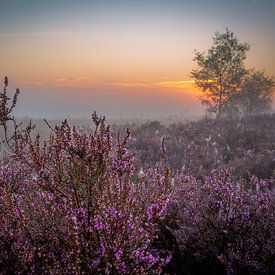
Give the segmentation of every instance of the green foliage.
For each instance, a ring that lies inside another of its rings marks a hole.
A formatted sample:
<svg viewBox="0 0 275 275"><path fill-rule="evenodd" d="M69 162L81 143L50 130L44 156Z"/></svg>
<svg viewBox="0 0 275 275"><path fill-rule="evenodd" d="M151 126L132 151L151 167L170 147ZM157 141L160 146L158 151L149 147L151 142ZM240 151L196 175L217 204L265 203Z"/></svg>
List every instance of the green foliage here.
<svg viewBox="0 0 275 275"><path fill-rule="evenodd" d="M247 70L244 65L244 61L246 58L246 54L250 47L247 43L240 43L231 31L226 28L226 32L221 34L217 32L214 37L214 45L209 49L207 54L196 52L194 60L197 62L198 68L192 71L191 75L195 80L195 85L205 93L201 98L202 104L206 105L208 111L214 113L216 117L227 116L231 117L243 114L254 114L259 112L263 112L271 108L272 97L274 84L273 78L268 76L263 72L252 70Z"/></svg>
<svg viewBox="0 0 275 275"><path fill-rule="evenodd" d="M272 98L274 83L273 78L268 76L263 72L256 71L252 71L247 76L241 89L241 91L238 95L238 100L242 113L247 114L251 114L261 112L271 108Z"/></svg>

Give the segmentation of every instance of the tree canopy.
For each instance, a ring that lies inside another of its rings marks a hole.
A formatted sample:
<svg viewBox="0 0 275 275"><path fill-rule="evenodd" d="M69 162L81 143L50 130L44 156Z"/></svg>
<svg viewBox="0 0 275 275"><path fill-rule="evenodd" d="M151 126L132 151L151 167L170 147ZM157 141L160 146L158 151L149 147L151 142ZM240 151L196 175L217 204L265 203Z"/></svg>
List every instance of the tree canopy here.
<svg viewBox="0 0 275 275"><path fill-rule="evenodd" d="M264 73L258 72L249 73L244 64L247 52L251 47L246 43L241 43L231 30L227 29L225 33L216 32L213 41L213 46L208 50L207 54L204 52L196 52L194 59L199 67L191 71L191 76L195 81L195 85L203 91L204 93L201 99L202 104L206 105L208 111L214 113L217 118L234 113L249 113L257 110L262 111L270 107L273 83L272 78L268 77Z"/></svg>
<svg viewBox="0 0 275 275"><path fill-rule="evenodd" d="M272 98L274 83L273 78L268 76L263 72L252 70L246 77L241 88L241 92L238 96L238 100L240 107L241 112L245 114L252 114L260 112L267 110L271 108Z"/></svg>

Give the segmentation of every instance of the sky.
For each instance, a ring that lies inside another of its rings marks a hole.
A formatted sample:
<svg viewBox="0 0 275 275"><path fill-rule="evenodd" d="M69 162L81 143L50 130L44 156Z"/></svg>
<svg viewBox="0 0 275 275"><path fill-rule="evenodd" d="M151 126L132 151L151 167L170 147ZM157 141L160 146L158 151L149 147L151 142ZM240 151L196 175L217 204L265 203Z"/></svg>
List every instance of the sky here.
<svg viewBox="0 0 275 275"><path fill-rule="evenodd" d="M195 88L189 73L197 66L193 60L195 50L204 51L211 47L215 31L224 32L227 26L241 41L252 45L246 60L247 67L265 71L267 74L275 76L275 0L137 0L82 0L77 1L65 0L19 0L0 1L0 77L8 76L10 80L10 93L20 87L21 93L15 115L39 118L88 117L94 111L112 118L163 118L173 115L196 115L203 111L199 98L201 92Z"/></svg>

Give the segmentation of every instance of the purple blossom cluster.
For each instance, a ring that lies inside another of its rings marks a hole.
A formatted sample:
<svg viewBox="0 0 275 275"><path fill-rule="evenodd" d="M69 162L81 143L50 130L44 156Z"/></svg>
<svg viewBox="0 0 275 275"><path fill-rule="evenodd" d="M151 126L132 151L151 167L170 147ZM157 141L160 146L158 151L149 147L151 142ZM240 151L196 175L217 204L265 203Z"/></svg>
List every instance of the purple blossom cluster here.
<svg viewBox="0 0 275 275"><path fill-rule="evenodd" d="M267 113L231 119L223 118L216 120L206 118L202 120L177 123L172 124L166 127L155 121L149 122L133 127L132 131L134 137L129 143L129 147L136 155L135 164L140 168L144 169L148 166L152 166L161 159L161 153L158 148L160 139L164 137L166 142L169 165L173 171L181 171L187 175L191 175L199 179L210 174L213 169L222 169L227 168L231 169L235 179L242 178L248 180L251 174L263 179L275 176L275 113Z"/></svg>
<svg viewBox="0 0 275 275"><path fill-rule="evenodd" d="M33 136L32 131L34 126L30 124L26 129L20 129L16 124L13 135L4 140L9 146L12 156L4 159L0 167L0 220L1 224L0 235L0 271L6 273L74 273L135 274L142 274L150 272L160 273L162 267L170 260L170 250L158 250L153 247L152 241L157 238L157 217L163 208L168 192L161 197L149 196L152 191L147 191L142 179L136 178L133 165L133 156L127 152L126 146L130 135L130 130L123 140L119 140L115 149L113 145L109 127L105 125L105 119L94 113L92 117L94 125L93 133L89 134L81 133L65 121L59 126L52 127L52 133L48 141L41 143L39 135ZM149 221L146 210L153 205L158 205ZM8 118L3 115L0 121L6 122ZM159 176L156 171L150 181ZM4 104L9 103L4 96ZM144 201L144 194L149 194ZM9 162L5 164L8 158Z"/></svg>
<svg viewBox="0 0 275 275"><path fill-rule="evenodd" d="M168 225L170 220L170 229L175 237L180 248L182 261L182 273L188 273L187 270L191 268L195 274L210 273L214 272L230 274L270 274L274 273L275 237L274 192L272 188L274 181L270 180L261 180L253 176L248 182L234 180L229 170L212 171L212 174L199 181L192 177L187 177L183 175L178 175L175 195L169 209L167 218Z"/></svg>
<svg viewBox="0 0 275 275"><path fill-rule="evenodd" d="M40 136L33 133L34 125L30 124L23 129L10 114L16 104L17 93L10 107L6 89L9 80L5 79L4 93L0 97L1 102L0 125L4 129L3 143L9 150L9 154L2 157L0 166L0 274L178 274L268 274L274 272L274 179L265 180L252 176L247 180L242 178L237 180L232 176L233 170L220 168L200 178L193 177L183 172L172 172L169 166L169 155L163 142L159 153L163 160L139 172L132 151L127 149L131 132L127 130L125 137L113 141L110 127L106 125L104 117L99 117L95 112L92 116L93 125L89 132L81 131L75 127L71 127L66 120L58 126L53 127L46 121L51 130L51 134L48 140L42 143ZM7 132L8 126L13 128Z"/></svg>

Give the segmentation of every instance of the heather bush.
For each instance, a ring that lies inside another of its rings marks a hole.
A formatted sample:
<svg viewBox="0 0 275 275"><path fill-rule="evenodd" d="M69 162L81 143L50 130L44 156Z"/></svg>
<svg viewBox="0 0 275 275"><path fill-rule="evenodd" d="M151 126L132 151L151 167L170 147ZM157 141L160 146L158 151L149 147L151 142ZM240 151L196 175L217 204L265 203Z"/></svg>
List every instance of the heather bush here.
<svg viewBox="0 0 275 275"><path fill-rule="evenodd" d="M210 174L212 170L216 169L229 168L233 170L233 175L235 179L242 178L249 179L250 175L255 175L261 179L270 178L274 175L275 167L275 114L262 114L235 119L221 119L217 120L205 119L193 122L173 124L166 128L161 127L157 130L148 123L146 129L142 125L133 130L133 138L129 144L129 148L135 152L138 158L136 164L139 168L154 165L155 162L160 159L160 155L153 152L156 151L156 143L163 137L165 137L169 164L173 172L179 171L197 178L201 179L205 176Z"/></svg>
<svg viewBox="0 0 275 275"><path fill-rule="evenodd" d="M131 132L122 140L118 140L116 148L112 148L112 139L109 129L105 124L105 120L94 114L92 119L96 130L91 134L79 133L75 128L71 128L66 121L52 129L53 131L48 142L41 145L39 134L34 139L31 134L34 126L30 124L26 129L20 130L16 126L12 139L6 139L11 151L10 162L6 165L1 165L0 188L1 222L2 226L0 230L0 270L6 273L92 273L97 272L109 274L139 274L151 272L156 273L161 272L161 267L169 261L170 255L168 251L153 248L152 243L157 237L157 221L160 217L166 202L169 192L164 193L164 186L169 184L165 170L163 177L157 169L150 172L150 177L146 186L142 179L134 175L133 162L133 156L127 152L126 145ZM149 190L150 182L162 190L161 197Z"/></svg>
<svg viewBox="0 0 275 275"><path fill-rule="evenodd" d="M274 182L266 181L253 177L247 182L233 180L230 171L226 170L215 171L209 176L205 177L203 181L198 181L194 178L178 174L176 192L168 207L167 223L172 233L176 238L181 254L181 263L175 267L177 274L272 274L275 270L275 252L274 239L275 233L274 212L275 208L274 201L274 190L271 189Z"/></svg>

